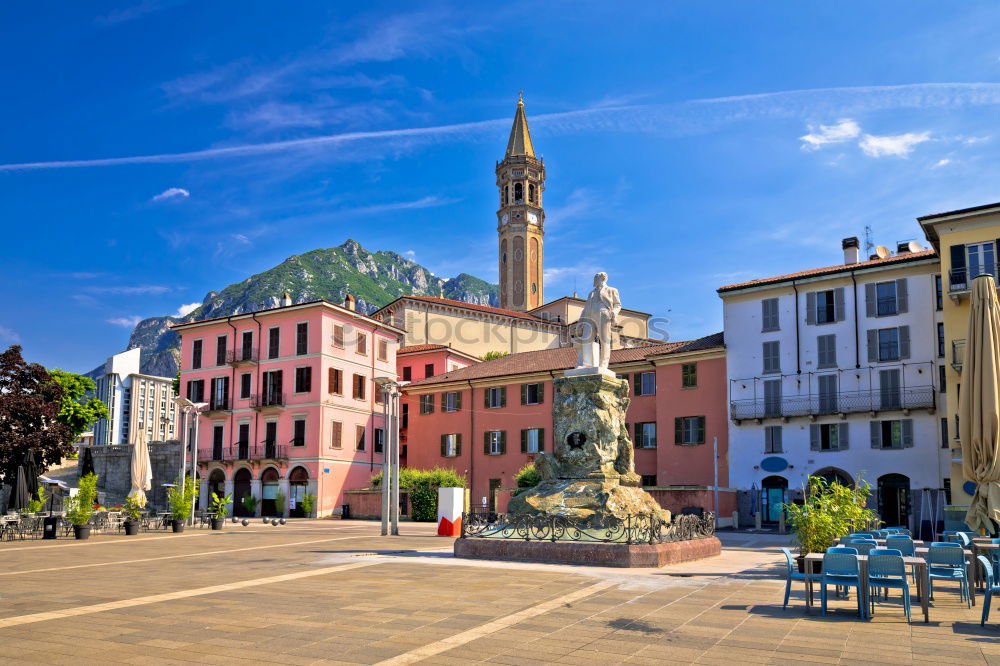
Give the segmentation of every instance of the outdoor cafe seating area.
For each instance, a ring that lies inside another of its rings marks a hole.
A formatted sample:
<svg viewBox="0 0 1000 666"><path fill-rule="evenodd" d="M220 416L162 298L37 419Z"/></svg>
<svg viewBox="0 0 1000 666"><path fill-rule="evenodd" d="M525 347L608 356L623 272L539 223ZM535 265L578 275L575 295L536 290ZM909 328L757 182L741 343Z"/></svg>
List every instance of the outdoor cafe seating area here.
<svg viewBox="0 0 1000 666"><path fill-rule="evenodd" d="M0 516L0 541L9 541L42 538L44 533L44 520L51 515L58 519L56 531L58 536L68 538L73 536L73 525L64 512L10 512ZM124 512L113 510L103 510L95 512L88 522L92 534L115 534L123 532L126 518ZM141 512L139 520L139 530L145 532L170 530L173 517L169 511L159 511L152 509ZM200 527L208 527L213 514L196 510L194 524Z"/></svg>
<svg viewBox="0 0 1000 666"><path fill-rule="evenodd" d="M988 621L993 595L1000 592L997 582L1000 571L1000 539L980 536L974 533L953 531L938 534L938 540L927 543L913 539L907 528L887 528L853 533L838 539L825 552L803 554L801 572L789 548L782 548L786 559L787 572L783 607L787 608L793 583L800 582L804 585L806 611L810 612L816 604L816 590L818 586L820 615L824 617L836 602L838 609L849 608L862 620L870 620L875 613L900 613L907 622L912 622L914 604L918 603L923 622L929 622L935 595L941 601L949 594L960 604L970 609L976 605L977 589L982 595L981 625ZM893 595L902 603L888 601Z"/></svg>

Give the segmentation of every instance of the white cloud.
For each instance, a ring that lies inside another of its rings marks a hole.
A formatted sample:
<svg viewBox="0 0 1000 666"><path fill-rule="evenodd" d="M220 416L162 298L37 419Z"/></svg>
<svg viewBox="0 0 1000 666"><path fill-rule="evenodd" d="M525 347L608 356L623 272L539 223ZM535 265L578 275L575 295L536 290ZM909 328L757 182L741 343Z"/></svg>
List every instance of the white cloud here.
<svg viewBox="0 0 1000 666"><path fill-rule="evenodd" d="M106 320L108 323L125 328L134 328L138 323L144 319L143 317L135 315L129 316L110 318Z"/></svg>
<svg viewBox="0 0 1000 666"><path fill-rule="evenodd" d="M873 157L893 156L907 158L917 145L929 140L930 136L929 131L919 133L907 133L899 135L884 136L864 135L863 139L859 142L859 146L866 155Z"/></svg>
<svg viewBox="0 0 1000 666"><path fill-rule="evenodd" d="M0 340L5 343L16 344L20 342L20 336L16 332L9 328L0 325Z"/></svg>
<svg viewBox="0 0 1000 666"><path fill-rule="evenodd" d="M187 198L190 196L190 192L186 189L175 187L171 187L157 195L156 195L150 200L155 201L162 201L177 198Z"/></svg>
<svg viewBox="0 0 1000 666"><path fill-rule="evenodd" d="M938 168L943 167L952 163L952 160L951 160L947 158L943 158L933 165L933 168Z"/></svg>
<svg viewBox="0 0 1000 666"><path fill-rule="evenodd" d="M199 307L202 304L199 302L193 302L195 303L183 304L179 307L177 312L172 316L177 317L185 317Z"/></svg>
<svg viewBox="0 0 1000 666"><path fill-rule="evenodd" d="M171 291L171 287L160 285L142 285L138 286L99 287L86 287L85 291L92 293L102 294L125 295L145 295L162 294Z"/></svg>
<svg viewBox="0 0 1000 666"><path fill-rule="evenodd" d="M860 136L861 130L859 126L854 120L845 118L832 125L809 126L810 132L800 138L803 143L802 149L812 151L817 150L826 145L847 142Z"/></svg>
<svg viewBox="0 0 1000 666"><path fill-rule="evenodd" d="M403 254L411 259L415 259L416 254L414 250L407 250L403 252Z"/></svg>

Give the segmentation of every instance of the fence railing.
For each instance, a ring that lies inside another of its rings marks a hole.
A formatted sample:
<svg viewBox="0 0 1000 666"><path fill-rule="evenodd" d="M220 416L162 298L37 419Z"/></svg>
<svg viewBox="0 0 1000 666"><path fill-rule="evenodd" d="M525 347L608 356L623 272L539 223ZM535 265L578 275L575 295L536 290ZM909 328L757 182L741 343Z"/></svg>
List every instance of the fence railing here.
<svg viewBox="0 0 1000 666"><path fill-rule="evenodd" d="M703 516L691 515L675 516L670 524L664 524L655 516L631 516L623 520L610 518L599 521L574 521L563 517L539 515L507 514L483 511L462 514L462 538L499 539L533 541L558 541L635 544L656 544L705 538L715 535L715 515L707 511Z"/></svg>
<svg viewBox="0 0 1000 666"><path fill-rule="evenodd" d="M730 413L732 420L756 419L882 411L925 408L935 408L936 392L934 386L919 386L896 389L881 389L840 392L768 399L731 400Z"/></svg>
<svg viewBox="0 0 1000 666"><path fill-rule="evenodd" d="M228 364L237 365L247 363L254 363L258 361L258 352L254 350L232 349L227 351L226 359Z"/></svg>
<svg viewBox="0 0 1000 666"><path fill-rule="evenodd" d="M232 462L242 460L288 460L289 445L263 443L255 444L242 444L238 443L230 446L199 448L198 459L202 461Z"/></svg>
<svg viewBox="0 0 1000 666"><path fill-rule="evenodd" d="M284 393L276 392L266 392L261 394L253 394L250 398L251 407L254 409L277 408L283 407L286 403L286 397Z"/></svg>

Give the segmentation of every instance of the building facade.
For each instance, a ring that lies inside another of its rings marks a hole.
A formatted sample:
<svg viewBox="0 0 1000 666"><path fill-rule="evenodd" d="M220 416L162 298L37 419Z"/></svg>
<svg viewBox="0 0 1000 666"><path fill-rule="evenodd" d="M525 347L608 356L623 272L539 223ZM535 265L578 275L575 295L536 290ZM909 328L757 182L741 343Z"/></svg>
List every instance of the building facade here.
<svg viewBox="0 0 1000 666"><path fill-rule="evenodd" d="M576 350L571 347L515 354L419 380L404 387L403 405L406 412L407 466L414 468L449 467L467 479L472 503L504 511L517 472L541 451L552 452L552 380L576 364ZM631 401L626 418L635 448L635 467L645 486L663 506L677 513L685 509L713 510L716 469L713 451L718 450L719 512L725 525L735 508L735 494L729 489L727 459L728 437L725 379L725 350L721 333L698 340L612 351L611 368L631 386Z"/></svg>
<svg viewBox="0 0 1000 666"><path fill-rule="evenodd" d="M861 476L875 488L874 501L886 524L909 525L914 514L914 490L943 488L949 476L946 425L941 379L946 365L938 260L932 250L914 251L902 244L895 255L860 261L858 238L843 239L844 264L719 288L726 336L730 427L730 471L733 486L743 490L755 490L764 522L777 521L791 489L800 489L811 474L851 484Z"/></svg>
<svg viewBox="0 0 1000 666"><path fill-rule="evenodd" d="M173 327L181 337L181 389L189 400L205 404L199 414L198 456L201 490L199 502L204 507L213 493L233 493L236 515L244 514L242 499L249 494L260 499L258 512L267 515L302 515L302 499L307 494L317 496L315 514L322 517L340 511L344 488L364 488L382 463L385 438L382 395L373 379L383 377L396 380L396 355L403 331L324 300L292 305L287 298L279 308L182 324Z"/></svg>
<svg viewBox="0 0 1000 666"><path fill-rule="evenodd" d="M175 439L178 427L178 411L173 401L173 378L144 375L139 372L141 350L136 348L110 357L106 362L103 374L95 379L96 395L108 408L110 416L94 424L92 444L103 445L134 443L141 432L145 435L147 442Z"/></svg>

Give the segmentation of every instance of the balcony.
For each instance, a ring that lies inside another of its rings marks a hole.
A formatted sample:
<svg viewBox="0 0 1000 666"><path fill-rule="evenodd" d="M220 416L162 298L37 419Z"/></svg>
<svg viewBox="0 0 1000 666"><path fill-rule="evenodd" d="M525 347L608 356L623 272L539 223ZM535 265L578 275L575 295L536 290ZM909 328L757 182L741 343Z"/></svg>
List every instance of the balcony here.
<svg viewBox="0 0 1000 666"><path fill-rule="evenodd" d="M250 402L251 408L259 412L276 411L283 409L286 403L286 397L284 393L274 392L267 392L263 394L255 394L251 395Z"/></svg>
<svg viewBox="0 0 1000 666"><path fill-rule="evenodd" d="M202 462L226 462L231 463L237 461L288 460L288 445L281 445L274 443L265 442L257 444L252 444L248 442L238 442L230 446L217 445L209 448L200 448L198 452L198 460Z"/></svg>
<svg viewBox="0 0 1000 666"><path fill-rule="evenodd" d="M258 362L258 355L257 350L241 349L228 350L226 356L227 364L234 367L240 367L254 365Z"/></svg>
<svg viewBox="0 0 1000 666"><path fill-rule="evenodd" d="M961 373L963 365L966 342L966 339L952 340L952 350L951 367L957 372Z"/></svg>
<svg viewBox="0 0 1000 666"><path fill-rule="evenodd" d="M970 292L972 282L980 273L981 269L977 269L973 274L969 274L968 268L961 268L949 270L948 294L955 302L959 301ZM985 272L989 273L993 273L993 268L991 267ZM995 278L998 282L998 286L1000 286L1000 279Z"/></svg>
<svg viewBox="0 0 1000 666"><path fill-rule="evenodd" d="M932 411L936 407L936 395L934 386L918 386L892 391L873 390L853 391L790 397L773 400L751 399L730 401L730 417L735 422L750 419L783 418L869 412L898 411L925 408Z"/></svg>
<svg viewBox="0 0 1000 666"><path fill-rule="evenodd" d="M213 397L210 401L208 406L203 413L209 416L223 414L230 411L232 409L227 395L222 397Z"/></svg>

